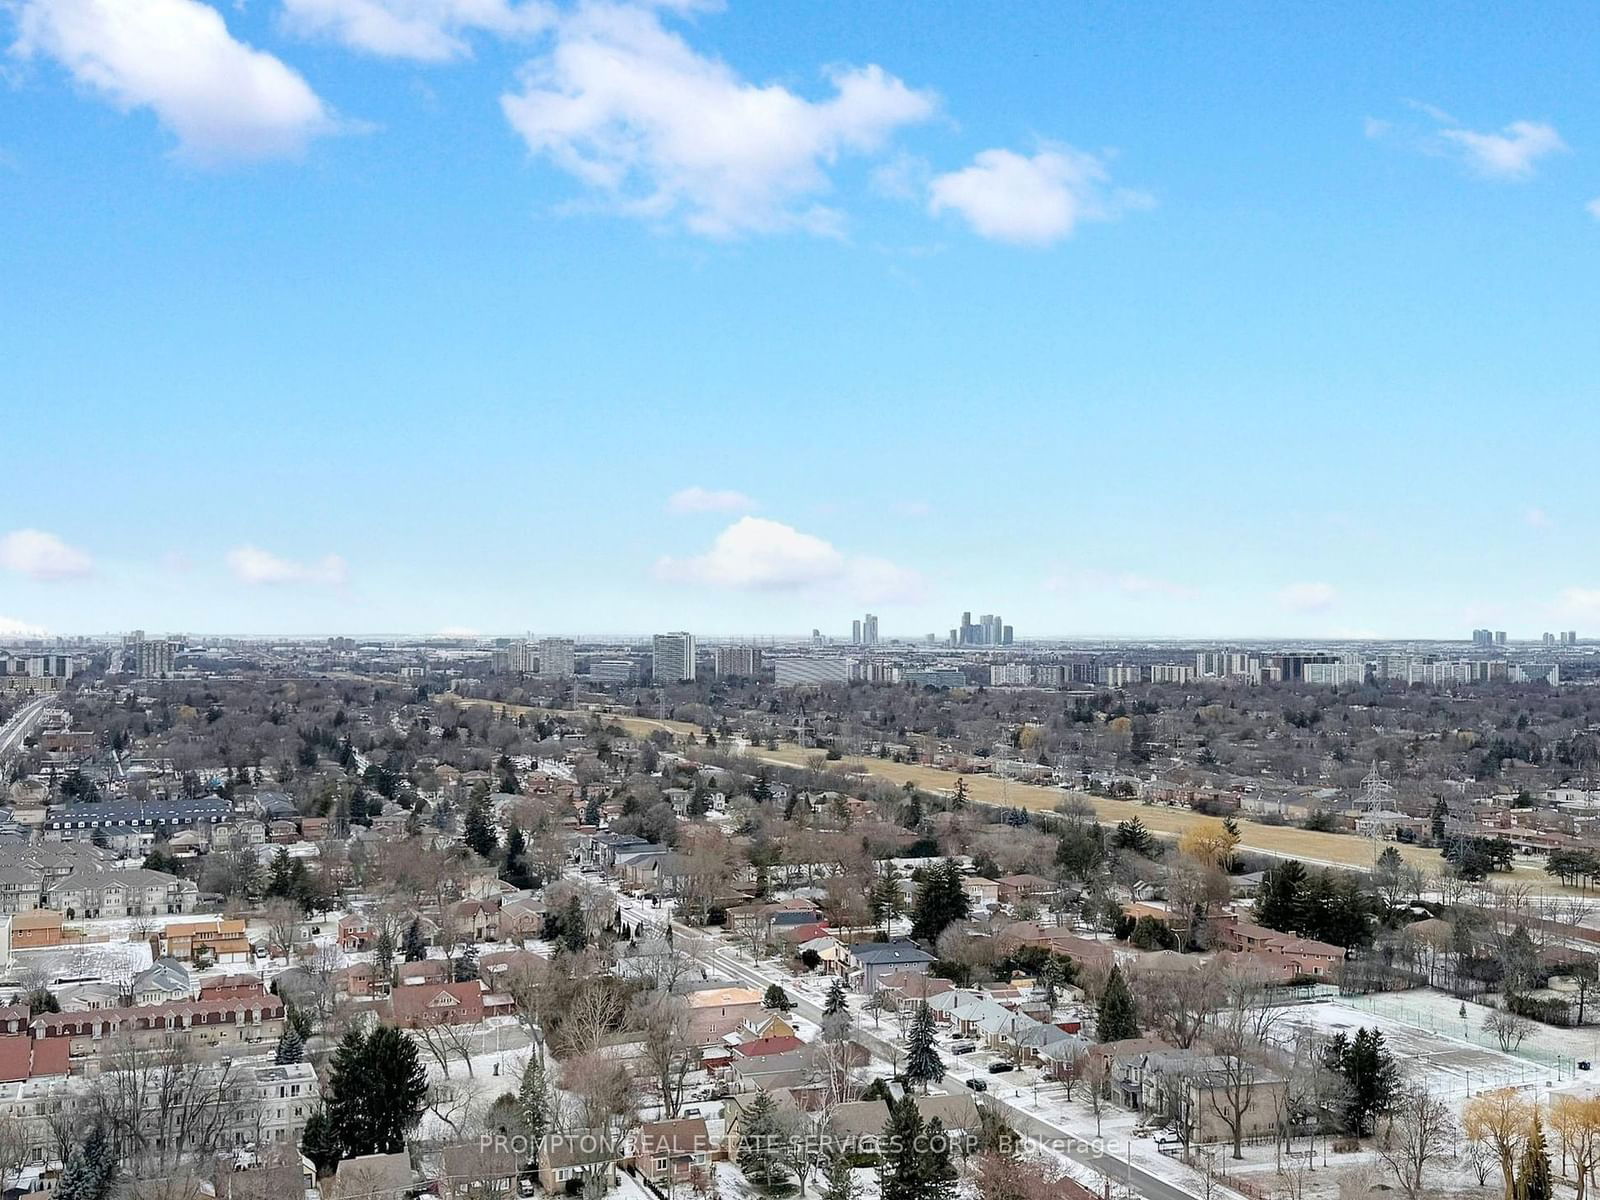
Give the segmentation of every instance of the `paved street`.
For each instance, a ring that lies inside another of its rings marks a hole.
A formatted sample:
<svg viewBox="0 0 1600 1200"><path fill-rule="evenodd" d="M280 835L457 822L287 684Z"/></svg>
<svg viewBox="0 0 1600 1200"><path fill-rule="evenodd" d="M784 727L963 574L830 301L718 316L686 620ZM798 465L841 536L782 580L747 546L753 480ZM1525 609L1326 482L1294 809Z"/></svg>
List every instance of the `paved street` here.
<svg viewBox="0 0 1600 1200"><path fill-rule="evenodd" d="M1090 1140L1044 1120L994 1092L985 1093L987 1100L1001 1110L1016 1131L1047 1144L1065 1156L1106 1176L1145 1200L1195 1200L1196 1193L1156 1176L1122 1158L1095 1149ZM695 944L702 947L701 960L730 977L763 989L771 983L792 984L792 980L764 973L757 965L744 961L715 936L673 920L673 936L684 950ZM855 1038L878 1057L890 1063L898 1062L904 1051L878 1034L858 1026ZM628 921L642 920L662 927L670 910L652 907L646 902L620 897ZM806 996L786 987L800 1015L819 1024L822 1017L821 1006ZM948 1076L941 1087L949 1094L971 1094L963 1083ZM1234 1193L1218 1185L1213 1194L1230 1197Z"/></svg>
<svg viewBox="0 0 1600 1200"><path fill-rule="evenodd" d="M16 750L20 749L24 740L34 730L53 698L49 696L41 696L25 705L6 725L0 728L0 760L3 760Z"/></svg>

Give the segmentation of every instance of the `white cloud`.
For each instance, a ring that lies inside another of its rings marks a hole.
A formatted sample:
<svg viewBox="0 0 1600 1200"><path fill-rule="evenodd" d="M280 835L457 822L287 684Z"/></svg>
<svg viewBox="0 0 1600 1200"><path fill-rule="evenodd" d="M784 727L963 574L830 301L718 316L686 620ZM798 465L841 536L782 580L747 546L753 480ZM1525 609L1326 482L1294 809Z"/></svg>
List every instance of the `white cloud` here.
<svg viewBox="0 0 1600 1200"><path fill-rule="evenodd" d="M47 636L47 632L44 628L2 615L0 615L0 637L13 638L35 638Z"/></svg>
<svg viewBox="0 0 1600 1200"><path fill-rule="evenodd" d="M722 531L706 554L687 559L662 559L657 568L662 576L724 587L757 589L802 587L841 578L845 569L845 557L827 541L772 520L746 516Z"/></svg>
<svg viewBox="0 0 1600 1200"><path fill-rule="evenodd" d="M271 157L299 152L311 138L335 129L332 115L304 78L277 58L233 39L218 11L200 0L20 0L18 23L21 36L11 50L22 57L41 55L56 60L82 85L99 93L124 112L147 107L178 138L181 154L203 162Z"/></svg>
<svg viewBox="0 0 1600 1200"><path fill-rule="evenodd" d="M1554 128L1546 123L1521 120L1510 123L1498 132L1481 132L1460 128L1448 128L1440 131L1440 135L1474 171L1487 177L1505 180L1519 180L1531 177L1536 161L1550 154L1567 150L1567 146Z"/></svg>
<svg viewBox="0 0 1600 1200"><path fill-rule="evenodd" d="M299 583L337 586L345 582L348 575L346 563L338 555L328 555L313 562L300 562L283 558L252 545L244 545L229 551L224 561L237 579L250 585L273 585Z"/></svg>
<svg viewBox="0 0 1600 1200"><path fill-rule="evenodd" d="M84 552L67 544L55 534L32 529L11 531L0 538L0 567L39 580L55 580L85 576L91 573L93 566L91 558Z"/></svg>
<svg viewBox="0 0 1600 1200"><path fill-rule="evenodd" d="M530 36L548 27L554 17L551 7L536 0L368 0L282 0L289 29L301 35L330 38L355 49L381 57L437 62L464 57L472 52L465 35L476 30L504 37Z"/></svg>
<svg viewBox="0 0 1600 1200"><path fill-rule="evenodd" d="M1081 221L1114 219L1129 208L1150 206L1150 198L1140 193L1111 188L1109 173L1102 158L1065 146L1048 146L1031 156L1000 148L980 151L968 167L935 177L929 186L929 211L936 215L952 209L981 237L1024 245L1045 246L1069 236Z"/></svg>
<svg viewBox="0 0 1600 1200"><path fill-rule="evenodd" d="M914 90L876 66L831 68L825 73L833 94L813 102L781 85L748 82L726 64L699 53L662 25L655 11L615 4L585 3L558 24L550 51L523 68L520 91L502 96L503 113L534 154L543 155L625 212L716 238L799 229L822 234L838 233L842 214L816 200L831 187L829 169L843 153L876 153L898 128L929 118L937 105L931 93Z"/></svg>
<svg viewBox="0 0 1600 1200"><path fill-rule="evenodd" d="M1129 598L1163 597L1173 599L1192 599L1198 595L1197 589L1178 582L1133 572L1111 572L1094 569L1076 569L1066 568L1055 572L1045 579L1043 586L1046 591L1070 594L1110 593Z"/></svg>
<svg viewBox="0 0 1600 1200"><path fill-rule="evenodd" d="M692 485L679 491L668 498L666 507L669 512L680 514L745 511L755 507L754 501L743 493L733 490L712 490Z"/></svg>
<svg viewBox="0 0 1600 1200"><path fill-rule="evenodd" d="M746 515L722 531L705 554L688 558L662 558L656 565L656 574L662 579L742 590L797 590L825 586L836 587L866 600L903 599L920 593L922 582L919 574L878 557L845 555L828 541L773 520Z"/></svg>
<svg viewBox="0 0 1600 1200"><path fill-rule="evenodd" d="M1536 529L1545 529L1553 526L1553 521L1547 512L1542 507L1529 507L1524 514L1525 523L1529 526Z"/></svg>
<svg viewBox="0 0 1600 1200"><path fill-rule="evenodd" d="M1322 582L1296 582L1278 591L1277 600L1281 607L1296 612L1319 612L1331 608L1337 600L1337 593L1332 585Z"/></svg>

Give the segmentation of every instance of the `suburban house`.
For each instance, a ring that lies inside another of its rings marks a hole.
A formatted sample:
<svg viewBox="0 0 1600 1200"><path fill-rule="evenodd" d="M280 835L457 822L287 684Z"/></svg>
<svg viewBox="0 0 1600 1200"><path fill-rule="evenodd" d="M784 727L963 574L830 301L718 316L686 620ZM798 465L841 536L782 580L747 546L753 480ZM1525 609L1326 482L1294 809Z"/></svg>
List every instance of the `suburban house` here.
<svg viewBox="0 0 1600 1200"><path fill-rule="evenodd" d="M167 925L157 938L152 938L152 943L159 941L161 954L193 963L209 962L219 964L248 962L252 956L251 947L246 934L246 922L242 919L225 919L216 917L205 920Z"/></svg>
<svg viewBox="0 0 1600 1200"><path fill-rule="evenodd" d="M136 1006L154 1005L172 1001L192 998L195 994L193 982L187 968L179 960L168 957L157 959L151 966L135 976L130 988L132 1003Z"/></svg>
<svg viewBox="0 0 1600 1200"><path fill-rule="evenodd" d="M982 907L999 903L999 883L976 874L963 877L962 887L973 906Z"/></svg>
<svg viewBox="0 0 1600 1200"><path fill-rule="evenodd" d="M758 1019L764 1012L761 1006L762 993L747 987L716 987L690 993L686 998L690 1013L690 1025L694 1036L702 1044L721 1040L747 1021Z"/></svg>
<svg viewBox="0 0 1600 1200"><path fill-rule="evenodd" d="M492 1138L444 1147L441 1153L441 1177L437 1182L437 1190L442 1200L507 1200L517 1195L517 1182L521 1166L521 1158L506 1145L496 1145Z"/></svg>
<svg viewBox="0 0 1600 1200"><path fill-rule="evenodd" d="M477 980L461 983L435 983L397 986L390 992L389 1003L393 1020L402 1028L413 1029L444 1025L464 1025L480 1023L484 1018L484 1003L482 985Z"/></svg>
<svg viewBox="0 0 1600 1200"><path fill-rule="evenodd" d="M998 902L1014 906L1029 902L1042 905L1060 889L1054 881L1037 875L1024 873L1002 877L996 882Z"/></svg>
<svg viewBox="0 0 1600 1200"><path fill-rule="evenodd" d="M1210 1055L1194 1050L1171 1050L1138 1056L1123 1067L1138 1067L1138 1108L1149 1116L1166 1120L1187 1143L1206 1144L1231 1140L1235 1097L1242 1101L1239 1108L1240 1137L1247 1140L1275 1133L1284 1109L1287 1084L1283 1077L1270 1069L1229 1057Z"/></svg>
<svg viewBox="0 0 1600 1200"><path fill-rule="evenodd" d="M912 971L925 974L936 958L909 940L886 942L860 943L850 946L850 953L856 965L851 974L852 983L860 990L870 995L878 991L885 976L896 972Z"/></svg>
<svg viewBox="0 0 1600 1200"><path fill-rule="evenodd" d="M1345 959L1346 952L1342 947L1284 933L1259 925L1230 918L1215 923L1214 932L1221 945L1228 950L1248 955L1276 973L1285 977L1331 978Z"/></svg>
<svg viewBox="0 0 1600 1200"><path fill-rule="evenodd" d="M708 1170L713 1149L705 1120L699 1117L668 1121L648 1122L642 1125L637 1136L635 1154L636 1169L658 1187L689 1183L694 1175Z"/></svg>
<svg viewBox="0 0 1600 1200"><path fill-rule="evenodd" d="M589 1129L557 1134L547 1134L541 1139L536 1160L540 1184L547 1195L576 1195L582 1192L586 1176L598 1173L604 1177L607 1188L614 1187L619 1183L618 1168L624 1156L620 1144L603 1130Z"/></svg>
<svg viewBox="0 0 1600 1200"><path fill-rule="evenodd" d="M378 1154L344 1159L339 1162L334 1174L321 1184L325 1200L403 1200L414 1187L413 1174L408 1153Z"/></svg>

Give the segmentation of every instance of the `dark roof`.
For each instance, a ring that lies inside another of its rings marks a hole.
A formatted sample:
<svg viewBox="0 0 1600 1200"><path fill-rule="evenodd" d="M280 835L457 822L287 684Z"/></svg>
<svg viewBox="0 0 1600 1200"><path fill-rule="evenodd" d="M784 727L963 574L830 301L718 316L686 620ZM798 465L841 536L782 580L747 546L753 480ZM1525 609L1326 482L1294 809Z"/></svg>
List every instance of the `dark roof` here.
<svg viewBox="0 0 1600 1200"><path fill-rule="evenodd" d="M936 961L935 956L923 950L913 942L902 940L889 942L860 943L850 947L851 955L864 965L879 965L899 963L928 963Z"/></svg>
<svg viewBox="0 0 1600 1200"><path fill-rule="evenodd" d="M52 810L45 824L49 827L59 828L80 822L104 825L119 822L130 823L220 821L232 815L232 804L218 795L147 802L127 801L67 805Z"/></svg>

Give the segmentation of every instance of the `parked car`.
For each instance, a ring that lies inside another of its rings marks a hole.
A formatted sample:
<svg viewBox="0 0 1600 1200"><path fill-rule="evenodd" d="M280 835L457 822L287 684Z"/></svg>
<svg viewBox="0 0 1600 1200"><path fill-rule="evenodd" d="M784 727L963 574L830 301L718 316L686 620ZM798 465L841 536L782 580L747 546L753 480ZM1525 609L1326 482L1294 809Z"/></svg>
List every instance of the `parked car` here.
<svg viewBox="0 0 1600 1200"><path fill-rule="evenodd" d="M997 1074L1000 1073L1010 1072L1016 1069L1014 1064L1003 1060L989 1064L987 1070L991 1073Z"/></svg>
<svg viewBox="0 0 1600 1200"><path fill-rule="evenodd" d="M957 1055L972 1053L977 1049L976 1043L968 1041L969 1042L958 1042L952 1045L951 1049L951 1053Z"/></svg>
<svg viewBox="0 0 1600 1200"><path fill-rule="evenodd" d="M988 1084L986 1080L976 1077L966 1079L966 1086L970 1089L976 1092L986 1092L988 1089Z"/></svg>

